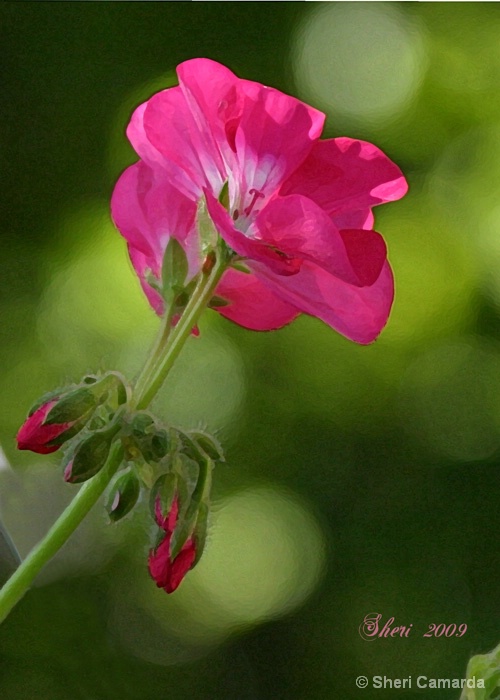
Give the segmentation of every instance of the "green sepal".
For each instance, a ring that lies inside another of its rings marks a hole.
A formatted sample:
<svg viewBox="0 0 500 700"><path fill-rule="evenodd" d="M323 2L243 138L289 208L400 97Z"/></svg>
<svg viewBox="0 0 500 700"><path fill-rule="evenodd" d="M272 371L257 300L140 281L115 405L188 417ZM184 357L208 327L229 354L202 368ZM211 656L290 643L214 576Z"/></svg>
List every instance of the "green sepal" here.
<svg viewBox="0 0 500 700"><path fill-rule="evenodd" d="M82 383L86 385L92 385L99 381L101 376L93 374L88 374L90 375L87 375L83 378Z"/></svg>
<svg viewBox="0 0 500 700"><path fill-rule="evenodd" d="M168 305L172 305L175 298L185 287L189 267L187 257L184 249L180 243L175 238L171 237L168 243L164 254L162 268L162 276L163 296Z"/></svg>
<svg viewBox="0 0 500 700"><path fill-rule="evenodd" d="M212 460L217 461L224 462L225 459L222 447L218 440L204 431L190 431L189 433L190 437L194 440L199 448Z"/></svg>
<svg viewBox="0 0 500 700"><path fill-rule="evenodd" d="M151 269L147 268L144 273L144 279L147 284L155 291L162 296L162 289L159 281L156 276Z"/></svg>
<svg viewBox="0 0 500 700"><path fill-rule="evenodd" d="M231 302L219 296L215 295L211 299L208 305L211 308L221 308L230 305Z"/></svg>
<svg viewBox="0 0 500 700"><path fill-rule="evenodd" d="M53 400L55 400L68 391L68 386L63 388L59 388L46 393L35 402L30 408L28 412L28 417L29 417L45 404Z"/></svg>
<svg viewBox="0 0 500 700"><path fill-rule="evenodd" d="M139 412L134 415L129 424L128 431L131 445L140 452L143 458L148 462L159 462L168 454L170 447L169 432L164 428L158 427L153 416L146 412Z"/></svg>
<svg viewBox="0 0 500 700"><path fill-rule="evenodd" d="M121 519L131 511L137 503L140 493L140 482L136 474L133 470L129 470L120 474L116 478L109 491L106 501L105 507L109 517L112 522L116 522Z"/></svg>
<svg viewBox="0 0 500 700"><path fill-rule="evenodd" d="M117 381L116 386L117 403L120 405L127 403L128 399L128 395L127 386L125 382L121 381ZM121 379L118 377L117 375L117 379Z"/></svg>
<svg viewBox="0 0 500 700"><path fill-rule="evenodd" d="M103 403L108 401L112 396L115 400L114 404L117 406L126 403L128 398L127 391L127 386L125 378L118 372L112 371L106 373L101 377L97 377L95 381L91 384L89 388L98 403Z"/></svg>
<svg viewBox="0 0 500 700"><path fill-rule="evenodd" d="M151 489L150 498L150 509L153 517L156 522L156 502L159 497L160 500L160 508L163 517L166 517L170 511L177 492L177 476L174 472L170 472L161 475L156 481Z"/></svg>
<svg viewBox="0 0 500 700"><path fill-rule="evenodd" d="M222 188L218 198L219 203L228 211L230 206L229 193L229 188L228 181L225 181Z"/></svg>
<svg viewBox="0 0 500 700"><path fill-rule="evenodd" d="M118 405L126 403L128 399L127 382L121 373L114 371L112 371L107 373L93 385L92 390L94 394L100 401L106 401L109 397L109 393L113 391Z"/></svg>
<svg viewBox="0 0 500 700"><path fill-rule="evenodd" d="M145 461L136 459L134 461L137 471L138 475L140 479L147 489L151 489L154 485L157 472L152 465Z"/></svg>
<svg viewBox="0 0 500 700"><path fill-rule="evenodd" d="M250 274L251 270L243 263L238 261L235 261L231 263L231 267L237 270L246 274Z"/></svg>
<svg viewBox="0 0 500 700"><path fill-rule="evenodd" d="M192 460L199 464L205 460L205 455L193 437L189 433L178 430L178 435L180 439L180 443L179 449L180 453L185 455Z"/></svg>
<svg viewBox="0 0 500 700"><path fill-rule="evenodd" d="M156 433L152 435L150 444L153 461L157 462L164 458L168 454L169 448L169 443L168 434L165 429L159 429Z"/></svg>
<svg viewBox="0 0 500 700"><path fill-rule="evenodd" d="M85 415L96 406L96 401L93 391L85 387L80 387L62 397L51 409L43 422L44 425L71 423L77 420Z"/></svg>
<svg viewBox="0 0 500 700"><path fill-rule="evenodd" d="M192 498L193 493L199 480L200 467L198 462L193 460L181 453L174 456L172 460L172 470L179 476L178 483L179 498L182 505L186 508Z"/></svg>
<svg viewBox="0 0 500 700"><path fill-rule="evenodd" d="M201 197L198 201L196 213L196 220L195 224L200 236L201 248L202 256L205 257L209 251L215 250L219 237L218 233L212 220L208 213L205 198Z"/></svg>
<svg viewBox="0 0 500 700"><path fill-rule="evenodd" d="M198 512L198 508L192 508L191 505L184 514L179 513L177 524L171 539L170 546L170 554L172 562L177 557L184 545L192 534L197 522Z"/></svg>
<svg viewBox="0 0 500 700"><path fill-rule="evenodd" d="M185 543L192 534L197 524L202 503L207 505L209 497L211 485L211 472L214 465L209 459L204 465L198 465L198 477L187 506L180 510L178 521L180 524L175 529L172 539L170 548L172 560L178 555ZM179 491L182 483L182 479L179 479ZM182 498L180 495L180 501L182 505Z"/></svg>
<svg viewBox="0 0 500 700"><path fill-rule="evenodd" d="M52 440L46 443L48 447L49 446L60 446L67 442L73 438L84 428L86 424L86 420L82 420L74 423L72 426Z"/></svg>
<svg viewBox="0 0 500 700"><path fill-rule="evenodd" d="M152 415L146 412L136 412L135 414L130 422L131 433L134 438L141 438L152 433L155 428L155 421Z"/></svg>
<svg viewBox="0 0 500 700"><path fill-rule="evenodd" d="M208 529L208 525L209 507L207 503L201 502L198 509L198 516L193 534L195 545L195 558L191 568L194 568L202 556L205 546Z"/></svg>
<svg viewBox="0 0 500 700"><path fill-rule="evenodd" d="M64 478L69 483L81 483L92 477L100 471L107 461L113 437L108 431L103 433L99 432L92 433L79 443L65 461L64 466Z"/></svg>

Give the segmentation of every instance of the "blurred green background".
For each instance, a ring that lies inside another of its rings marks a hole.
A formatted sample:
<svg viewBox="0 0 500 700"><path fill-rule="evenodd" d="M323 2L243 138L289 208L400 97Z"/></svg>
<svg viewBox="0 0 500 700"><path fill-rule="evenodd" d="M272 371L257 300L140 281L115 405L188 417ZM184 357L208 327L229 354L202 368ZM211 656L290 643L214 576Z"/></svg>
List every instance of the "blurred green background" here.
<svg viewBox="0 0 500 700"><path fill-rule="evenodd" d="M43 458L15 451L13 438L31 403L47 390L99 368L117 368L132 376L140 366L159 323L141 293L121 239L109 220L109 198L120 171L136 158L123 133L132 109L158 89L173 84L175 64L198 55L219 60L240 75L291 93L328 113L326 137L345 135L373 141L402 167L411 188L405 200L376 210L376 228L386 237L398 287L390 323L374 346L357 347L315 319L304 317L279 332L256 335L209 312L158 400L156 409L175 424L215 429L226 447L228 464L217 469L213 520L206 554L175 595L168 597L150 582L145 564L153 530L145 508L112 528L98 506L0 630L0 699L239 699L459 698L456 690L417 691L415 676L462 678L470 655L490 650L500 639L499 541L500 519L500 172L500 7L496 4L163 2L157 3L8 3L0 6L0 36L3 65L0 153L2 176L0 282L0 499L1 515L23 555L39 540L75 491L63 483L56 456ZM357 630L365 615L374 612L413 628L411 638L364 641ZM355 679L359 674L414 678L413 690L356 690ZM468 624L463 638L422 638L430 623Z"/></svg>

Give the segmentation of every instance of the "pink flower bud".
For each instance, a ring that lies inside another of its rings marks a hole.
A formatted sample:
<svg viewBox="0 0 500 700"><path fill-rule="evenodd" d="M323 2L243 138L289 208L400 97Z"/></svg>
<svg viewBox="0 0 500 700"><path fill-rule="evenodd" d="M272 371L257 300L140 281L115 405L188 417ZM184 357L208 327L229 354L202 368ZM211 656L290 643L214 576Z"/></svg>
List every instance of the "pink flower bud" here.
<svg viewBox="0 0 500 700"><path fill-rule="evenodd" d="M177 523L178 515L178 499L176 495L168 513L164 516L161 511L161 498L157 497L155 505L156 521L166 534L164 538L156 548L150 552L148 563L150 573L159 588L163 588L168 593L175 591L193 564L196 556L196 549L194 540L190 537L186 541L178 555L172 561L171 550L171 542L173 533Z"/></svg>
<svg viewBox="0 0 500 700"><path fill-rule="evenodd" d="M56 439L71 428L74 422L69 422L58 424L48 424L44 425L45 418L54 405L58 402L56 398L44 404L28 417L20 429L17 435L17 447L21 450L29 450L41 454L46 454L54 452L59 448L63 441L53 443L58 440Z"/></svg>

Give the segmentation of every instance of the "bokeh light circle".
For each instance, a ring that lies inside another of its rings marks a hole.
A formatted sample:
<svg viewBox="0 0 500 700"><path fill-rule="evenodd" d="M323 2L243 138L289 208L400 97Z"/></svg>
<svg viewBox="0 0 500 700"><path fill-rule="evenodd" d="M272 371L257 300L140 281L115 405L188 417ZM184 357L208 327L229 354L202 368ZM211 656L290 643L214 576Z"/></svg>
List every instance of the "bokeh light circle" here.
<svg viewBox="0 0 500 700"><path fill-rule="evenodd" d="M294 74L300 96L326 111L343 114L373 124L373 120L380 122L406 108L418 89L425 67L425 54L422 34L414 24L410 25L401 12L385 3L328 3L317 7L299 29L293 47Z"/></svg>

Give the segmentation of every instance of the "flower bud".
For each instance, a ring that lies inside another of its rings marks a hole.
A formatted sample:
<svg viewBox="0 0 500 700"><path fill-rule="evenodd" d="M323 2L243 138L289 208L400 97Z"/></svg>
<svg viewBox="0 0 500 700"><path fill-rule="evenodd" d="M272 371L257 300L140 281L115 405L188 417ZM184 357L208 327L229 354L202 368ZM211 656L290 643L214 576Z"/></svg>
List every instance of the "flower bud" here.
<svg viewBox="0 0 500 700"><path fill-rule="evenodd" d="M118 476L110 490L106 504L106 508L109 517L112 522L116 522L129 513L135 505L140 495L140 482L135 472L130 470L122 473Z"/></svg>
<svg viewBox="0 0 500 700"><path fill-rule="evenodd" d="M109 453L113 436L108 433L102 433L96 432L91 434L78 444L64 467L64 478L67 483L80 483L85 481L94 476L106 463Z"/></svg>
<svg viewBox="0 0 500 700"><path fill-rule="evenodd" d="M148 560L149 571L157 586L164 589L168 593L175 591L193 564L196 556L196 546L193 538L188 538L177 555L173 556L171 550L171 540L178 521L179 511L179 500L175 494L170 508L165 514L162 510L160 496L157 495L155 511L156 522L165 534L163 538L155 549L151 550Z"/></svg>
<svg viewBox="0 0 500 700"><path fill-rule="evenodd" d="M48 423L46 421L47 416L57 404L57 399L53 399L43 404L32 413L26 420L18 432L17 437L17 447L21 450L29 450L41 454L48 454L57 450L65 440L71 437L70 432L76 421L64 421Z"/></svg>
<svg viewBox="0 0 500 700"><path fill-rule="evenodd" d="M158 427L153 417L148 412L138 412L132 418L129 429L130 443L139 451L146 462L158 462L166 456L170 447L170 441L168 433L164 428Z"/></svg>

